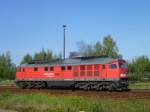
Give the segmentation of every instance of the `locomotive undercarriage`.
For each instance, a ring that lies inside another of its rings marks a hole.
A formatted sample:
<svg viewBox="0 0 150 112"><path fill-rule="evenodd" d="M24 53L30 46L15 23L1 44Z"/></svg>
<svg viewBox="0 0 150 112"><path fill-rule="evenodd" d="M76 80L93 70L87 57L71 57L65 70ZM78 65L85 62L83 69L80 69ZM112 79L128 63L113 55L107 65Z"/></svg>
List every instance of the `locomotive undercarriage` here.
<svg viewBox="0 0 150 112"><path fill-rule="evenodd" d="M126 79L121 79L117 81L16 81L16 85L20 87L20 88L27 89L25 88L30 89L35 88L35 89L52 88L64 88L79 89L88 91L89 90L96 90L98 91L103 90L116 91L129 90L128 87L128 80Z"/></svg>

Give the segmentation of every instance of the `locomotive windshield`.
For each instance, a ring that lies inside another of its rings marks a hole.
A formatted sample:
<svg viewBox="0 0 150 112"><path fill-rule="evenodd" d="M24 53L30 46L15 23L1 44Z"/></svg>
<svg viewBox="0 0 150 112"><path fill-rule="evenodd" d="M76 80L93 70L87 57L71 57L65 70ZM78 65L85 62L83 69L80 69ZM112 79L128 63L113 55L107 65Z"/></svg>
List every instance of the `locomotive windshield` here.
<svg viewBox="0 0 150 112"><path fill-rule="evenodd" d="M123 62L124 63L119 63L119 68L128 68L127 65L127 63Z"/></svg>

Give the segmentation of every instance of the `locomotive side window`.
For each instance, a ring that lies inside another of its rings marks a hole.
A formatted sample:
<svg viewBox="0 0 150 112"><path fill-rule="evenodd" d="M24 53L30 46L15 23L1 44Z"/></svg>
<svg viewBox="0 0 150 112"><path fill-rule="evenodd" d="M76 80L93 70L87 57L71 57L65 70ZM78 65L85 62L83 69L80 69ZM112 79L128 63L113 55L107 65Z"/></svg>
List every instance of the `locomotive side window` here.
<svg viewBox="0 0 150 112"><path fill-rule="evenodd" d="M72 66L68 66L67 68L68 70L72 70Z"/></svg>
<svg viewBox="0 0 150 112"><path fill-rule="evenodd" d="M50 71L54 71L54 67L50 67Z"/></svg>
<svg viewBox="0 0 150 112"><path fill-rule="evenodd" d="M85 65L80 65L80 76L85 76Z"/></svg>
<svg viewBox="0 0 150 112"><path fill-rule="evenodd" d="M81 71L80 74L80 76L85 76L85 71Z"/></svg>
<svg viewBox="0 0 150 112"><path fill-rule="evenodd" d="M81 65L80 68L80 70L85 70L85 65Z"/></svg>
<svg viewBox="0 0 150 112"><path fill-rule="evenodd" d="M22 72L26 71L25 70L25 68L22 68Z"/></svg>
<svg viewBox="0 0 150 112"><path fill-rule="evenodd" d="M73 70L77 71L78 70L78 66L74 66L73 69Z"/></svg>
<svg viewBox="0 0 150 112"><path fill-rule="evenodd" d="M99 65L94 65L94 70L99 70Z"/></svg>
<svg viewBox="0 0 150 112"><path fill-rule="evenodd" d="M115 64L111 64L110 67L112 69L116 69L117 67L117 65Z"/></svg>
<svg viewBox="0 0 150 112"><path fill-rule="evenodd" d="M92 76L92 71L88 71L87 74L88 76Z"/></svg>
<svg viewBox="0 0 150 112"><path fill-rule="evenodd" d="M78 68L78 66L73 66L73 69L74 73L73 71L74 77L78 77L79 73Z"/></svg>
<svg viewBox="0 0 150 112"><path fill-rule="evenodd" d="M94 71L94 76L99 76L99 71Z"/></svg>
<svg viewBox="0 0 150 112"><path fill-rule="evenodd" d="M62 71L66 70L66 68L67 67L63 66L61 68Z"/></svg>
<svg viewBox="0 0 150 112"><path fill-rule="evenodd" d="M43 68L46 70L44 71L48 71L48 67Z"/></svg>
<svg viewBox="0 0 150 112"><path fill-rule="evenodd" d="M102 65L102 69L105 69L106 68L105 65Z"/></svg>
<svg viewBox="0 0 150 112"><path fill-rule="evenodd" d="M87 70L92 70L92 65L87 65Z"/></svg>
<svg viewBox="0 0 150 112"><path fill-rule="evenodd" d="M34 67L34 71L38 71L38 68L36 67Z"/></svg>

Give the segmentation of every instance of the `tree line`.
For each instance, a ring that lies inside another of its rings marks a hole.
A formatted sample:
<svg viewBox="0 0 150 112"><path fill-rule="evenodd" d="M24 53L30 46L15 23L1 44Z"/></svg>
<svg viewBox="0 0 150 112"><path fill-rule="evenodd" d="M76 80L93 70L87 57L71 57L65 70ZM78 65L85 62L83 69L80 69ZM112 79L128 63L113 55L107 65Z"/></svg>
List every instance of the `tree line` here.
<svg viewBox="0 0 150 112"><path fill-rule="evenodd" d="M116 43L110 35L107 35L109 36L105 36L103 39L103 40L102 44L100 41L97 41L95 44L91 45L93 44L88 44L83 41L77 42L78 50L83 56L108 56L114 58L121 58L122 56L119 52L119 50Z"/></svg>
<svg viewBox="0 0 150 112"><path fill-rule="evenodd" d="M9 52L8 52L4 54L0 54L0 80L4 80L8 79L12 80L10 79L15 79L15 77L16 67L14 63L12 63L11 57Z"/></svg>
<svg viewBox="0 0 150 112"><path fill-rule="evenodd" d="M83 41L77 42L78 52L83 56L105 56L115 58L120 58L124 57L120 53L117 44L114 40L110 35L104 37L102 42L98 41L93 44L86 43ZM129 76L131 80L150 80L150 59L146 56L140 56L135 58L130 61L127 61L128 66L129 70ZM5 53L7 54L0 54L0 79L14 79L15 77L16 68L15 64L12 63L11 57L9 52ZM37 60L40 61L49 61L62 58L61 54L54 54L51 50L47 49L48 50L42 49L41 51L37 52L33 55L32 55L28 53L25 55L20 63L21 64L29 63L29 62Z"/></svg>
<svg viewBox="0 0 150 112"><path fill-rule="evenodd" d="M28 62L35 61L49 61L59 59L61 59L61 54L54 54L51 50L47 49L48 50L43 49L40 51L35 53L33 56L30 54L29 53L24 56L21 62L21 64L30 63Z"/></svg>
<svg viewBox="0 0 150 112"><path fill-rule="evenodd" d="M131 80L142 81L146 80L150 80L150 59L146 56L140 56L138 57L134 59L133 58L131 62L128 62L129 73L130 79Z"/></svg>

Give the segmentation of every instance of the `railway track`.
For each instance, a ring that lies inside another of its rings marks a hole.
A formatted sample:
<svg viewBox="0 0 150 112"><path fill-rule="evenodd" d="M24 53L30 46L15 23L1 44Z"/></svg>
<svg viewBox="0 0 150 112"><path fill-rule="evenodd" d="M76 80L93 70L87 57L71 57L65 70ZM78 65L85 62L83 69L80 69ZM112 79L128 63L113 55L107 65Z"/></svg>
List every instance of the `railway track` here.
<svg viewBox="0 0 150 112"><path fill-rule="evenodd" d="M15 86L0 86L0 93L2 93L8 91L14 94L20 94L24 93L22 94L38 93L43 93L49 95L54 95L58 96L56 95L71 96L71 95L78 96L83 96L92 97L97 99L106 98L123 99L149 99L150 101L150 90L142 90L136 89L128 91L120 92L115 92L117 91L112 92L106 91L91 91L75 90L74 91L67 89L21 89Z"/></svg>

